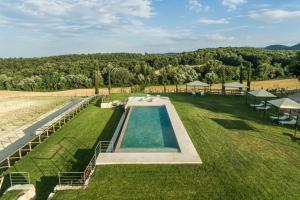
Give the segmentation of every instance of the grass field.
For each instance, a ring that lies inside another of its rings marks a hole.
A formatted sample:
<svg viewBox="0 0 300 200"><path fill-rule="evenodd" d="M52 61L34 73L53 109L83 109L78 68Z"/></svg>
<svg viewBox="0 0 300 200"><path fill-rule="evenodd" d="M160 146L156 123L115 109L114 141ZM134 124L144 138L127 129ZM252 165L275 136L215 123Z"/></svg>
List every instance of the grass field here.
<svg viewBox="0 0 300 200"><path fill-rule="evenodd" d="M63 128L37 147L26 156L19 161L11 168L6 172L15 171L29 172L31 181L36 186L37 194L37 199L47 199L48 196L58 182L58 178L57 176L58 172L71 171L79 171L83 170L91 158L93 151L93 147L97 142L98 139L102 139L106 140L111 130L113 130L120 117L121 111L117 109L115 110L110 109L102 110L94 105L91 105L80 114L80 115L69 122ZM5 178L4 188L8 187L9 177Z"/></svg>
<svg viewBox="0 0 300 200"><path fill-rule="evenodd" d="M281 127L270 122L268 118L246 106L244 97L234 96L214 96L196 97L181 95L170 95L172 100L203 162L203 165L125 165L103 166L98 167L96 172L89 185L85 190L67 191L56 193L55 200L78 199L221 199L236 200L245 199L289 199L294 200L300 198L300 138L293 137L293 129ZM113 95L112 99L124 99L127 95Z"/></svg>

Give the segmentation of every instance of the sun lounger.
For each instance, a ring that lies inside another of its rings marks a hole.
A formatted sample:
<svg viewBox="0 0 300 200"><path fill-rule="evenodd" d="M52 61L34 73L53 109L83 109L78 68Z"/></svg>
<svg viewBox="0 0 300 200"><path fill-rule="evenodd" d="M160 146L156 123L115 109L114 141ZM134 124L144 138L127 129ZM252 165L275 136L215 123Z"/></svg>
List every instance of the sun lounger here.
<svg viewBox="0 0 300 200"><path fill-rule="evenodd" d="M267 102L266 104L265 101L262 101L258 104L250 104L251 107L262 107L266 105L268 106L272 106Z"/></svg>
<svg viewBox="0 0 300 200"><path fill-rule="evenodd" d="M289 119L289 114L288 113L284 113L284 115L279 117L280 116L270 116L271 120L275 121L276 120L284 121L285 120Z"/></svg>
<svg viewBox="0 0 300 200"><path fill-rule="evenodd" d="M258 104L250 104L251 107L261 107L265 105L265 104L266 103L262 102Z"/></svg>
<svg viewBox="0 0 300 200"><path fill-rule="evenodd" d="M200 96L204 96L205 95L204 92L201 91L199 94Z"/></svg>
<svg viewBox="0 0 300 200"><path fill-rule="evenodd" d="M264 106L254 107L258 110L267 110L271 108L271 106L267 105L268 106Z"/></svg>
<svg viewBox="0 0 300 200"><path fill-rule="evenodd" d="M282 125L295 125L297 122L297 120L293 118L292 120L288 121L279 121L278 123Z"/></svg>

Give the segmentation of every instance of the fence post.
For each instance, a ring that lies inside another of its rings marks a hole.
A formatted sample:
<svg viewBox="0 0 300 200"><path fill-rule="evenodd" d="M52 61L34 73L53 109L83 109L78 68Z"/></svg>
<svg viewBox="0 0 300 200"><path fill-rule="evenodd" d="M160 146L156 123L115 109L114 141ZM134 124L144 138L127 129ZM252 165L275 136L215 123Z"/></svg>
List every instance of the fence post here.
<svg viewBox="0 0 300 200"><path fill-rule="evenodd" d="M10 184L12 187L12 182L11 173L9 173L10 179Z"/></svg>
<svg viewBox="0 0 300 200"><path fill-rule="evenodd" d="M60 171L58 174L59 184L60 186L61 184L60 175Z"/></svg>

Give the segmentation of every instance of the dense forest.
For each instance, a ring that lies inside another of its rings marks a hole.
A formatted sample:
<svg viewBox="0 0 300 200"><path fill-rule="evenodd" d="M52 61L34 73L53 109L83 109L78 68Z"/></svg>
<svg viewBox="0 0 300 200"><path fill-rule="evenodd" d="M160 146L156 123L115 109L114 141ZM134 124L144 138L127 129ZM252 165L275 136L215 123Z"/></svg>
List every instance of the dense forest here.
<svg viewBox="0 0 300 200"><path fill-rule="evenodd" d="M78 55L67 55L36 58L6 58L0 59L0 89L13 90L27 90L31 91L40 90L59 90L75 88L88 88L99 82L100 87L109 85L116 86L130 86L137 85L141 86L167 84L179 84L188 82L194 80L201 80L210 84L232 80L239 80L243 79L260 80L272 79L294 75L299 76L300 62L300 54L293 51L273 51L264 49L252 48L233 48L222 48L200 49L196 51L170 54L153 54L105 53Z"/></svg>

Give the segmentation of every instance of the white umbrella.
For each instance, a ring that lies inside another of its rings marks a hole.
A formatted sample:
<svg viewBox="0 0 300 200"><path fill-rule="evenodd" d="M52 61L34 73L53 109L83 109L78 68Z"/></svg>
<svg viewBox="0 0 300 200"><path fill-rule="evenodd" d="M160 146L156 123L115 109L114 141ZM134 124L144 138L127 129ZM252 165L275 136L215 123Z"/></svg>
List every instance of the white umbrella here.
<svg viewBox="0 0 300 200"><path fill-rule="evenodd" d="M300 104L288 98L280 98L282 99L278 99L269 101L267 101L271 104L280 109L289 109L290 111L293 110L300 110ZM297 129L299 117L299 115L297 115L297 118L295 128L295 137L296 135Z"/></svg>
<svg viewBox="0 0 300 200"><path fill-rule="evenodd" d="M278 99L269 101L267 102L273 105L278 108L283 109L287 109L291 110L298 109L300 110L300 104L288 98L280 98L282 99Z"/></svg>
<svg viewBox="0 0 300 200"><path fill-rule="evenodd" d="M289 98L299 103L300 103L300 93L297 93L290 95Z"/></svg>
<svg viewBox="0 0 300 200"><path fill-rule="evenodd" d="M194 81L186 84L189 86L193 86L195 87L198 86L206 87L210 86L206 83L199 81Z"/></svg>
<svg viewBox="0 0 300 200"><path fill-rule="evenodd" d="M265 90L255 90L247 93L249 93L249 94L255 97L255 101L256 103L256 99L257 97L261 98L265 98L265 105L266 107L267 99L268 98L272 98L276 97L276 96L269 92ZM247 101L247 95L246 97L246 103Z"/></svg>
<svg viewBox="0 0 300 200"><path fill-rule="evenodd" d="M230 83L225 83L224 85L225 87L234 88L246 88L248 87L243 84L238 82L232 82Z"/></svg>
<svg viewBox="0 0 300 200"><path fill-rule="evenodd" d="M269 92L265 90L254 90L256 91L247 92L250 94L256 97L273 98L276 97L276 96Z"/></svg>

